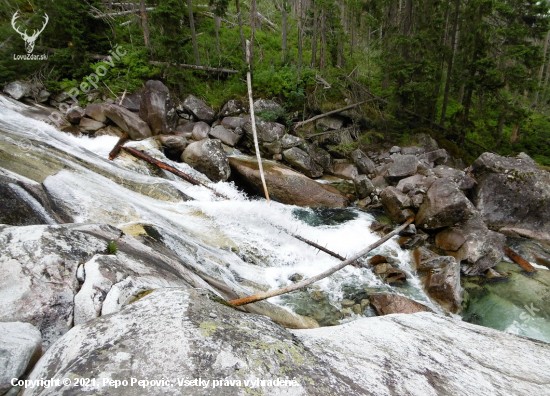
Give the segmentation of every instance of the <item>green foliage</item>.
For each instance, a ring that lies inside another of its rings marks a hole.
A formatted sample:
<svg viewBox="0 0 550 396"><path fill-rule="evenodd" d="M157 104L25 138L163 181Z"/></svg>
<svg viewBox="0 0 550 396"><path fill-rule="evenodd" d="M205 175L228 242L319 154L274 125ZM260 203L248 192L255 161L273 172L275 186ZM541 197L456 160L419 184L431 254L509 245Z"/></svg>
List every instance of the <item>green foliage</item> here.
<svg viewBox="0 0 550 396"><path fill-rule="evenodd" d="M114 241L110 241L108 244L107 249L108 253L112 255L116 255L118 251L118 246L116 242Z"/></svg>
<svg viewBox="0 0 550 396"><path fill-rule="evenodd" d="M301 72L295 66L284 66L280 68L271 67L264 69L257 69L254 75L253 84L253 89L256 96L262 96L268 98L277 98L283 101L285 108L289 109L301 108L306 98L305 91L307 87L314 84L315 72L311 69L302 69Z"/></svg>

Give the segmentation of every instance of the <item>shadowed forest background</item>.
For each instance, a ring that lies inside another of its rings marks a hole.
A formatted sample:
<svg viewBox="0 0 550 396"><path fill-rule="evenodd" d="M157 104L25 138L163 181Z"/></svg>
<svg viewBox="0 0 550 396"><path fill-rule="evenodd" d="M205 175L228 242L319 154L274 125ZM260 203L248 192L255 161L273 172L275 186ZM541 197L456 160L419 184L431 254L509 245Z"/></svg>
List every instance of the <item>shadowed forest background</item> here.
<svg viewBox="0 0 550 396"><path fill-rule="evenodd" d="M192 93L218 110L228 99L246 99L246 75L245 39L252 42L254 96L275 99L284 106L284 114L261 114L266 119L278 120L289 126L310 116L365 101L357 110L356 124L349 133L352 139L340 144L339 151L349 152L361 144L410 143L410 136L419 131L427 132L452 154L470 162L483 151L491 150L506 155L525 151L543 166L550 166L549 78L550 74L548 46L550 35L548 3L529 0L496 1L492 0L399 0L273 0L269 1L185 0L80 1L64 0L0 0L0 86L18 79L41 80L51 92L62 92L78 86L118 44L128 51L102 79L98 89L80 97L83 104L140 90L144 81L154 78L162 79L177 97ZM29 32L40 27L46 12L50 22L36 41L34 54L48 53L48 61L14 61L13 54L25 54L24 42L14 30L10 21L17 10L21 14L17 23ZM192 70L190 65L235 71L230 73L214 70Z"/></svg>

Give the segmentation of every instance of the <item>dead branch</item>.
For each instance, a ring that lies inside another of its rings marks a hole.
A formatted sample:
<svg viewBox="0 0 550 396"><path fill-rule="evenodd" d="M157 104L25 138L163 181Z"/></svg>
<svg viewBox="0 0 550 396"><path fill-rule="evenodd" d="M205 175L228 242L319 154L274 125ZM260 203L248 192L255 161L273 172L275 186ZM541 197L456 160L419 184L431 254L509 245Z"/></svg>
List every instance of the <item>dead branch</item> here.
<svg viewBox="0 0 550 396"><path fill-rule="evenodd" d="M327 112L313 117L307 120L299 122L294 125L295 130L296 129L308 123L312 122L316 120L330 115L339 113L343 111L348 110L355 107L366 103L377 99L371 99L364 101L360 102L338 109Z"/></svg>
<svg viewBox="0 0 550 396"><path fill-rule="evenodd" d="M234 70L222 68L217 68L205 66L200 66L185 64L180 64L165 62L149 61L150 64L157 66L166 66L170 65L186 69L198 70L203 71L223 73L232 74L236 74L240 72L238 70Z"/></svg>
<svg viewBox="0 0 550 396"><path fill-rule="evenodd" d="M114 147L109 154L109 160L114 160L114 159L119 153L124 143L129 140L129 136L127 133L123 133Z"/></svg>
<svg viewBox="0 0 550 396"><path fill-rule="evenodd" d="M203 15L209 18L215 19L216 18L215 14L211 12L201 11L197 14ZM237 24L226 19L220 17L221 22L222 21L231 27L233 27L237 26Z"/></svg>
<svg viewBox="0 0 550 396"><path fill-rule="evenodd" d="M274 30L278 30L278 26L265 17L265 16L258 11L256 11L256 17L263 21L264 22L271 28Z"/></svg>
<svg viewBox="0 0 550 396"><path fill-rule="evenodd" d="M536 272L536 270L533 266L514 251L508 247L506 247L505 250L506 255L515 262L519 265L526 271L531 273Z"/></svg>
<svg viewBox="0 0 550 396"><path fill-rule="evenodd" d="M113 17L126 15L138 13L141 11L139 10L130 10L122 11L111 13L103 13L99 10L97 8L93 7L91 11L89 13L93 18L98 19L112 18ZM147 11L152 11L156 9L156 7L148 7L144 10Z"/></svg>
<svg viewBox="0 0 550 396"><path fill-rule="evenodd" d="M179 170L161 161L156 159L141 151L134 148L128 147L122 147L122 149L127 152L137 157L157 166L178 176L192 184L202 186L212 191L216 196L229 200L229 198L224 195L219 193L210 187L199 181Z"/></svg>
<svg viewBox="0 0 550 396"><path fill-rule="evenodd" d="M337 265L318 275L289 286L254 295L230 301L229 304L236 306L244 305L258 301L264 300L268 298L284 294L304 288L340 270L384 243L402 230L408 225L413 222L414 218L411 218L393 231L383 237L363 250Z"/></svg>

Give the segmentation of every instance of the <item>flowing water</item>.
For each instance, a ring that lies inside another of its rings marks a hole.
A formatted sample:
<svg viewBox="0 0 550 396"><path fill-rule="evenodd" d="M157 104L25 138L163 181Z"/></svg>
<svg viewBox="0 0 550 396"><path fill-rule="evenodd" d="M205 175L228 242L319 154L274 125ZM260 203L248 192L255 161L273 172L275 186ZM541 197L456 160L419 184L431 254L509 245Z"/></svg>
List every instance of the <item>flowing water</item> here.
<svg viewBox="0 0 550 396"><path fill-rule="evenodd" d="M247 295L291 284L291 278L313 276L337 264L337 260L293 238L289 233L295 233L348 257L380 238L368 228L375 218L370 214L355 208L343 209L310 209L249 198L231 183L221 182L211 185L231 200L219 199L203 187L191 185L166 172L154 168L123 153L113 162L106 157L118 138L105 136L93 139L83 136L78 137L63 133L48 125L20 114L21 105L0 97L0 166L26 180L41 183L52 201L73 222L110 224L131 234L137 229L143 229L160 240L183 259L194 263L195 268ZM316 318L323 326L357 318L357 311L342 310L342 299L354 300L358 305L376 290L401 294L427 305L438 313L442 310L426 296L410 267L409 252L401 250L394 239L373 251L370 255L381 254L395 258L400 263L399 268L407 273L408 279L404 286L388 286L368 269L349 266L304 291L270 299L273 303L300 314ZM134 147L147 149L148 153L197 178L206 181L205 177L185 164L169 161L152 140L131 143ZM362 306L361 315L374 315L371 310ZM37 200L31 203L39 211L43 211ZM22 191L20 197L30 202L31 198ZM482 323L495 328L494 323ZM516 331L508 327L503 330Z"/></svg>

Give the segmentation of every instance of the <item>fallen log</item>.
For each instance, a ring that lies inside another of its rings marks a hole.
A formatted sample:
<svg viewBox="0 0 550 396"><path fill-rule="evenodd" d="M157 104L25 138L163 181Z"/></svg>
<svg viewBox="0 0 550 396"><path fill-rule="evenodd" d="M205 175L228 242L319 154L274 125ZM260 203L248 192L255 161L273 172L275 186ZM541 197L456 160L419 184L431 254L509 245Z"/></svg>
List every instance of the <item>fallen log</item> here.
<svg viewBox="0 0 550 396"><path fill-rule="evenodd" d="M229 198L224 195L219 193L210 187L199 181L179 170L161 161L156 159L141 151L134 148L121 146L121 148L125 151L137 157L157 166L178 176L192 184L204 187L212 191L216 196L229 200Z"/></svg>
<svg viewBox="0 0 550 396"><path fill-rule="evenodd" d="M536 272L536 270L533 266L514 251L508 247L506 247L505 250L506 255L526 271L531 273Z"/></svg>
<svg viewBox="0 0 550 396"><path fill-rule="evenodd" d="M109 154L109 160L114 160L114 159L119 153L124 143L129 140L129 136L127 133L123 133L114 147Z"/></svg>
<svg viewBox="0 0 550 396"><path fill-rule="evenodd" d="M342 256L322 246L299 235L292 233L290 233L291 236L325 253L342 261L346 261L345 257ZM356 267L362 267L369 268L367 267L353 262L353 263L349 264ZM285 230L285 232L289 232L287 231Z"/></svg>
<svg viewBox="0 0 550 396"><path fill-rule="evenodd" d="M229 301L228 303L234 306L239 306L263 300L304 288L338 271L368 253L372 250L381 245L404 229L408 225L414 221L412 217L393 231L383 237L363 250L337 265L318 275L289 286L242 298Z"/></svg>
<svg viewBox="0 0 550 396"><path fill-rule="evenodd" d="M133 14L138 13L141 11L137 9L135 10L129 10L111 13L102 13L99 11L93 11L89 13L94 19L103 19L117 16L121 16ZM148 7L144 9L146 10L144 11L152 11L156 9L156 7Z"/></svg>
<svg viewBox="0 0 550 396"><path fill-rule="evenodd" d="M294 129L296 129L308 123L312 122L316 120L330 115L339 113L343 111L348 110L355 107L366 103L371 101L375 101L378 99L370 99L368 100L367 100L350 105L346 106L342 108L330 111L329 112L318 115L306 120L299 122L294 125Z"/></svg>
<svg viewBox="0 0 550 396"><path fill-rule="evenodd" d="M221 68L217 68L205 66L201 66L185 64L181 64L166 62L153 61L149 61L150 64L157 66L174 66L185 69L199 70L200 71L215 72L231 74L236 74L240 71L229 69Z"/></svg>

